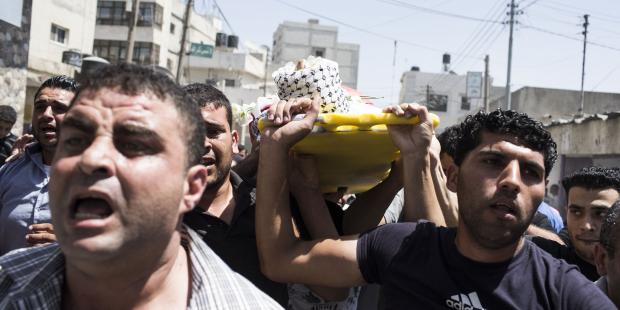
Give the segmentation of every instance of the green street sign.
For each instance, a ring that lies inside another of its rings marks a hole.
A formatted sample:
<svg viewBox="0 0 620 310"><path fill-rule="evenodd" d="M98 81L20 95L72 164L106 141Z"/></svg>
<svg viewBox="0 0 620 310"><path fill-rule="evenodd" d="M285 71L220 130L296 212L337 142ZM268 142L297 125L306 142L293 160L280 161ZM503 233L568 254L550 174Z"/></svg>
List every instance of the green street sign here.
<svg viewBox="0 0 620 310"><path fill-rule="evenodd" d="M191 43L190 54L195 56L208 58L212 58L213 54L214 48L212 45L196 43Z"/></svg>

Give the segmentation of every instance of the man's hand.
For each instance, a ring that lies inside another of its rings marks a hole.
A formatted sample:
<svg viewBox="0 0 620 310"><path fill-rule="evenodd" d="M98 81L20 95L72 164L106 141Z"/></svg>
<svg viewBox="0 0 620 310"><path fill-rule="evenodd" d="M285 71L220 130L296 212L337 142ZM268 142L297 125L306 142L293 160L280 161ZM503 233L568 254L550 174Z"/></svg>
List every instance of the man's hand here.
<svg viewBox="0 0 620 310"><path fill-rule="evenodd" d="M7 163L11 162L20 158L25 152L26 147L31 143L35 141L33 135L29 134L25 134L17 139L13 145L11 152L11 155L7 158L5 162Z"/></svg>
<svg viewBox="0 0 620 310"><path fill-rule="evenodd" d="M54 233L53 225L50 223L41 223L39 224L34 224L30 226L26 235L26 240L29 246L42 245L51 243L56 242L56 237Z"/></svg>
<svg viewBox="0 0 620 310"><path fill-rule="evenodd" d="M409 154L419 152L426 154L429 150L434 132L433 126L426 107L416 104L409 104L403 103L403 104L391 106L384 108L383 112L388 113L392 113L398 116L410 117L417 116L420 118L420 122L417 126L405 125L392 125L388 126L388 130L394 144L401 152L401 154Z"/></svg>
<svg viewBox="0 0 620 310"><path fill-rule="evenodd" d="M273 126L266 126L261 134L261 139L263 144L274 142L278 143L288 149L303 138L310 133L317 118L319 109L320 96L316 95L312 100L305 98L290 99L287 101L282 100L272 105L269 109L267 113L268 120L273 122ZM296 121L291 121L296 114L301 114L305 113L304 119Z"/></svg>

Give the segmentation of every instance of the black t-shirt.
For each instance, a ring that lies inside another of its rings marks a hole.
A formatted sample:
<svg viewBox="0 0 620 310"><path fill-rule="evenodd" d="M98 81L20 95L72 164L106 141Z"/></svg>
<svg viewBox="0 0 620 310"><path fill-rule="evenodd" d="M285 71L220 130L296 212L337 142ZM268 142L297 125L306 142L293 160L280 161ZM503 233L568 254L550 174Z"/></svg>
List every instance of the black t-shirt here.
<svg viewBox="0 0 620 310"><path fill-rule="evenodd" d="M388 224L363 234L358 241L357 254L360 269L367 282L382 284L387 309L467 309L471 310L492 309L615 309L614 305L593 283L589 281L573 266L554 258L526 240L520 252L511 260L501 263L482 263L473 261L461 255L455 245L456 229L437 228L433 223L416 223Z"/></svg>
<svg viewBox="0 0 620 310"><path fill-rule="evenodd" d="M596 281L600 276L599 276L595 266L584 260L579 257L575 251L574 247L570 246L565 246L558 243L557 242L540 237L534 237L530 240L539 247L554 257L560 259L564 259L567 263L575 265L579 268L582 274L587 278L592 281Z"/></svg>

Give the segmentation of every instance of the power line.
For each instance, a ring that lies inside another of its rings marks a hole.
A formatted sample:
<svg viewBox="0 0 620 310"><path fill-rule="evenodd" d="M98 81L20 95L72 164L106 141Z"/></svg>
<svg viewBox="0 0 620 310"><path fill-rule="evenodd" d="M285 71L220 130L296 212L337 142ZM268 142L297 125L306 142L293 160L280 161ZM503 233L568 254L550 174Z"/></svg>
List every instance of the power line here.
<svg viewBox="0 0 620 310"><path fill-rule="evenodd" d="M539 1L540 0L534 0L532 1L528 4L525 6L520 9L523 10L524 10L530 7L535 4L535 3ZM520 2L519 6L521 4Z"/></svg>
<svg viewBox="0 0 620 310"><path fill-rule="evenodd" d="M522 25L523 28L530 29L540 32L561 37L575 41L582 42L582 39L581 39L567 35L537 27L536 26L526 25ZM599 43L591 41L588 41L588 44L591 45L600 47L620 52L620 48L618 48Z"/></svg>
<svg viewBox="0 0 620 310"><path fill-rule="evenodd" d="M397 0L379 0L377 1L405 8L422 11L427 13L439 15L456 18L475 21L482 22L499 24L503 23L501 21L485 19L481 18L452 13L438 10L419 6Z"/></svg>
<svg viewBox="0 0 620 310"><path fill-rule="evenodd" d="M459 51L463 53L467 52L469 54L476 54L477 52L472 53L481 47L483 43L486 38L490 37L493 32L489 32L494 26L487 23L481 23L479 28L472 33L463 43ZM498 1L495 6L492 7L485 16L486 19L494 15L499 16L503 15L502 1ZM437 77L429 82L429 84L441 83L442 81L448 77L443 75ZM456 58L452 66L455 69L466 59L457 57ZM498 3L500 7L497 7ZM483 59L481 58L476 60ZM499 12L497 9L499 8ZM501 27L500 30L501 33Z"/></svg>
<svg viewBox="0 0 620 310"><path fill-rule="evenodd" d="M220 14L233 35L235 34L235 32L232 27L228 20L227 19L221 8L217 2L218 1L214 0L213 1Z"/></svg>
<svg viewBox="0 0 620 310"><path fill-rule="evenodd" d="M581 9L577 10L569 8L563 5L557 5L550 3L541 3L540 5L541 7L545 7L549 9L554 10L554 13L557 13L559 11L567 13L569 13L571 17L580 17L582 12L587 11L589 11L585 9ZM618 19L601 17L600 15L593 14L592 17L597 20L604 21L617 24L620 24L620 20Z"/></svg>
<svg viewBox="0 0 620 310"><path fill-rule="evenodd" d="M335 23L362 32L391 41L396 41L409 45L437 52L444 52L441 50L428 46L423 45L400 39L379 33L363 28L337 20L333 18L320 14L316 13L292 4L286 2L282 0L275 0L275 1L287 6L303 12ZM471 55L463 55L463 57L468 57L473 58Z"/></svg>
<svg viewBox="0 0 620 310"><path fill-rule="evenodd" d="M616 66L610 71L606 74L604 78L599 81L591 90L592 91L594 91L596 89L612 75L616 70L620 69L620 64L619 64Z"/></svg>
<svg viewBox="0 0 620 310"><path fill-rule="evenodd" d="M546 0L546 2L549 2L553 4L566 7L571 8L576 10L576 12L583 12L594 13L594 15L598 15L606 17L617 21L620 22L620 16L616 16L610 15L606 13L594 11L588 8L589 9L574 6L564 3L552 0ZM588 14L591 15L593 14Z"/></svg>

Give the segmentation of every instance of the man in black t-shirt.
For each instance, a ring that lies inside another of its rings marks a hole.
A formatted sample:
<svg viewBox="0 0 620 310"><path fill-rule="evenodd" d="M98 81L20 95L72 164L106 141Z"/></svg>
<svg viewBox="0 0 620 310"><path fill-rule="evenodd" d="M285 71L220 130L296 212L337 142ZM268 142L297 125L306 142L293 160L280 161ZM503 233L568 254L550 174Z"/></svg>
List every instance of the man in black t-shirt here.
<svg viewBox="0 0 620 310"><path fill-rule="evenodd" d="M537 245L555 257L563 259L570 263L578 266L583 274L593 282L599 277L594 262L594 247L598 240L603 219L607 211L616 200L620 198L620 172L617 168L587 167L573 173L562 180L563 185L568 197L567 212L567 230L569 239L566 245L562 245L556 242L539 237L535 237L531 240Z"/></svg>
<svg viewBox="0 0 620 310"><path fill-rule="evenodd" d="M413 104L403 104L383 110L403 117L418 117L421 124L390 126L389 133L403 160L403 176L406 210L414 214L413 218L430 220L433 224L424 222L384 225L361 235L302 242L295 237L290 216L285 163L291 147L310 132L317 117L320 98L283 101L273 105L268 112L268 117L274 124L263 129L258 173L256 217L257 241L262 269L266 275L276 281L340 287L376 282L383 285L387 309L596 309L614 309L612 302L574 267L552 257L522 237L544 195L545 181L556 158L556 145L542 125L523 114L512 111L479 112L462 122L455 157L456 171L449 176L448 186L458 194L459 220L457 229L443 228L444 220L435 195L430 174L428 152L433 133L433 128L426 108ZM295 113L305 113L303 119L290 122Z"/></svg>
<svg viewBox="0 0 620 310"><path fill-rule="evenodd" d="M612 206L607 213L602 224L599 243L595 245L595 249L594 253L596 266L601 278L596 281L596 285L607 294L610 299L618 306L620 306L620 253L618 253L620 246L619 238L620 232L620 200L617 200Z"/></svg>

